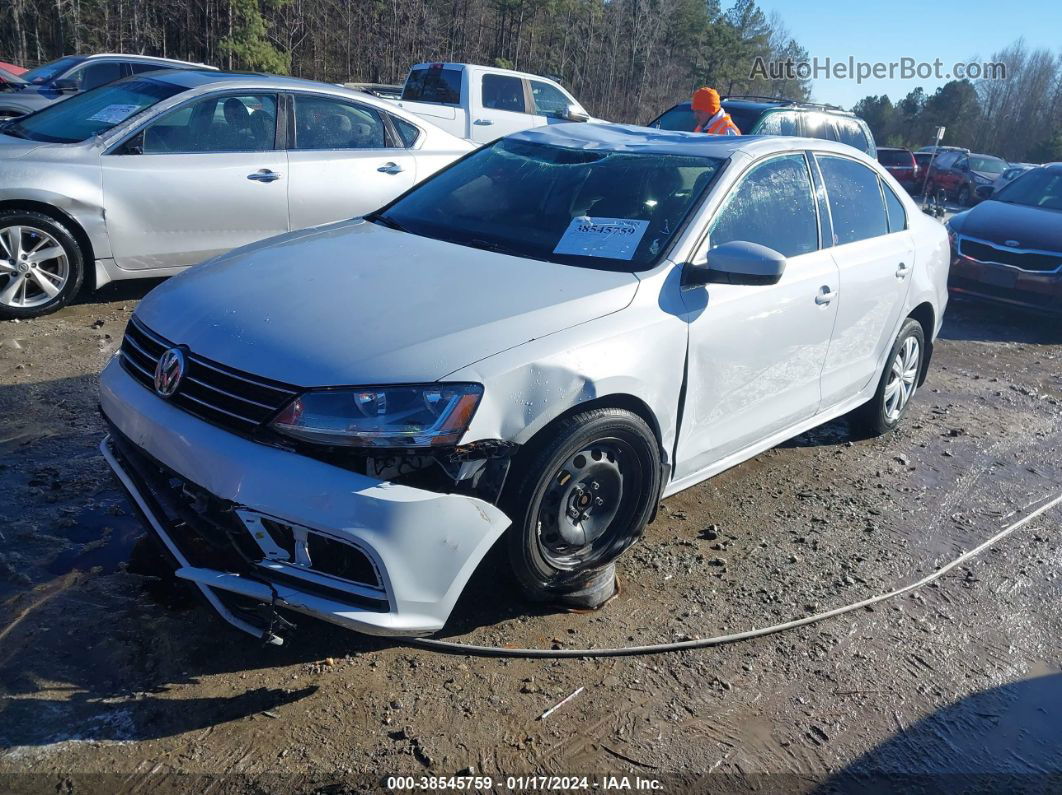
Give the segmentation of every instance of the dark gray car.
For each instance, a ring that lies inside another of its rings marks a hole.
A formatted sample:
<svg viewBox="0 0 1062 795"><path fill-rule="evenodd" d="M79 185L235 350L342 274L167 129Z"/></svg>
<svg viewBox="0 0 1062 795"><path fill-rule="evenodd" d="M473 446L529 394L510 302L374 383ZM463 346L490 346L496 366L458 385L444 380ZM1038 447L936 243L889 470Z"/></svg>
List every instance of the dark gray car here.
<svg viewBox="0 0 1062 795"><path fill-rule="evenodd" d="M21 76L24 82L14 86L0 97L0 119L22 116L74 95L131 75L164 69L215 69L206 65L171 59L146 56L117 54L85 55L67 56L33 69Z"/></svg>

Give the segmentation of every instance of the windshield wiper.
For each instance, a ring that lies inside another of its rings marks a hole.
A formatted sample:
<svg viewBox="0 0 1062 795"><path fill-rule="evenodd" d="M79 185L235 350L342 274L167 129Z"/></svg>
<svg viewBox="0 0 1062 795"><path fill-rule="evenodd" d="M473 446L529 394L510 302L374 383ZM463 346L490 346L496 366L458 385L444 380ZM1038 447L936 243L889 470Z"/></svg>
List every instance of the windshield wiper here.
<svg viewBox="0 0 1062 795"><path fill-rule="evenodd" d="M14 121L9 121L0 126L0 133L12 137L28 140L28 137L23 132L19 131L15 125Z"/></svg>
<svg viewBox="0 0 1062 795"><path fill-rule="evenodd" d="M400 232L408 232L408 230L395 220L385 215L378 212L374 212L366 216L366 220L371 222L378 223Z"/></svg>

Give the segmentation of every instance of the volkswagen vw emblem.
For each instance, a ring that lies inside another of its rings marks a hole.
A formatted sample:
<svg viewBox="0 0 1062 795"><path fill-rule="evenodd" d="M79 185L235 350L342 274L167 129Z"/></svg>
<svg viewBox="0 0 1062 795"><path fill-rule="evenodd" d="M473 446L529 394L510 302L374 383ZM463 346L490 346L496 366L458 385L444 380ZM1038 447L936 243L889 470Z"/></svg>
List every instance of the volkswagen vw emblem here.
<svg viewBox="0 0 1062 795"><path fill-rule="evenodd" d="M185 373L186 363L184 352L178 347L173 347L166 350L159 359L154 374L154 387L156 392L160 397L167 398L171 397L177 390Z"/></svg>

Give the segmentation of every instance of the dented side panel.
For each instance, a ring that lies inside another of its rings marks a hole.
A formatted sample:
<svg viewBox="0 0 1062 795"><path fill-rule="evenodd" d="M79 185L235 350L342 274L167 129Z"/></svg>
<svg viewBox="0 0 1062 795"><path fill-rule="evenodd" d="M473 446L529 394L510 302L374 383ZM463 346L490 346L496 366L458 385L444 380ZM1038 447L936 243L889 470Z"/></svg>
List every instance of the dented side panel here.
<svg viewBox="0 0 1062 795"><path fill-rule="evenodd" d="M463 442L500 437L525 444L555 418L589 401L612 398L614 402L633 398L644 404L658 429L665 463L669 463L675 440L676 422L687 351L687 319L677 285L680 269L669 263L643 278L632 304L624 310L500 353L447 375L446 380L482 382L489 385Z"/></svg>

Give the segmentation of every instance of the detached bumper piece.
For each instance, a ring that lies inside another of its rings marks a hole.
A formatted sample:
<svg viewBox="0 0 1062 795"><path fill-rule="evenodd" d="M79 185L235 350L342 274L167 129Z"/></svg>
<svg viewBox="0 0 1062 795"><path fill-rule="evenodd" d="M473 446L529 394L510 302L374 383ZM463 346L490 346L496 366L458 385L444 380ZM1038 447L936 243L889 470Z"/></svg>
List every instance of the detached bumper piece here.
<svg viewBox="0 0 1062 795"><path fill-rule="evenodd" d="M195 583L216 611L233 626L268 642L282 643L273 631L275 607L280 606L349 626L353 614L388 613L390 605L382 578L371 558L351 543L216 498L140 451L113 428L101 445L102 453L151 529L171 555L178 577Z"/></svg>

